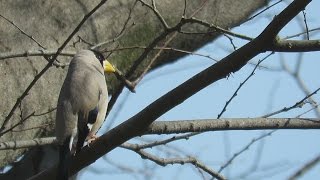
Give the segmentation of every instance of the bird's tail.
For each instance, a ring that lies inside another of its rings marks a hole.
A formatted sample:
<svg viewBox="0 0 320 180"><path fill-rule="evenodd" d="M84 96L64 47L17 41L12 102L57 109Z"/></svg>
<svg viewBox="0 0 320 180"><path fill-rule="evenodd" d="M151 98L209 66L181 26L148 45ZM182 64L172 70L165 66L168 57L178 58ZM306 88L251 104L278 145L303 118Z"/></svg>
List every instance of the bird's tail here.
<svg viewBox="0 0 320 180"><path fill-rule="evenodd" d="M59 148L59 160L58 169L57 180L68 180L69 173L68 172L71 160L71 152L69 148L69 146L71 136L64 141L63 145L60 145Z"/></svg>

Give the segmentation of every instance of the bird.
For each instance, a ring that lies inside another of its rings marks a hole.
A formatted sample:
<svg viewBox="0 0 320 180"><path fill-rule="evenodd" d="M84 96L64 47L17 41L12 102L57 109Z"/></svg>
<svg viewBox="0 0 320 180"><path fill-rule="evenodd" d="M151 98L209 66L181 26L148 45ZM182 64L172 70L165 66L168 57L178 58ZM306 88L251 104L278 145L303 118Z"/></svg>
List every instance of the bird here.
<svg viewBox="0 0 320 180"><path fill-rule="evenodd" d="M107 85L105 77L105 73L116 73L115 67L104 58L103 54L98 51L92 50L81 50L76 53L70 62L67 74L60 91L57 105L55 126L56 132L56 137L59 147L59 158L57 179L62 180L68 180L68 168L69 168L72 156L81 151L81 150L86 140L89 144L97 138L96 134L104 121L108 105L108 94Z"/></svg>

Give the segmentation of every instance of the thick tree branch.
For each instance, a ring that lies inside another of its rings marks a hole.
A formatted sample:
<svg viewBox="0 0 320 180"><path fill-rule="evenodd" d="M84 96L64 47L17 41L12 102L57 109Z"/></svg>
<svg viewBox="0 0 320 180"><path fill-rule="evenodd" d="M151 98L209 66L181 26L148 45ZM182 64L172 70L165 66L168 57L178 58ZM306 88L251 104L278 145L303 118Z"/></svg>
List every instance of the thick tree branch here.
<svg viewBox="0 0 320 180"><path fill-rule="evenodd" d="M166 121L161 121L153 122L146 130L142 135L161 134L175 134L193 132L193 133L200 132L216 131L239 130L257 130L280 129L320 129L320 119L304 118L224 118L220 119L208 119L188 120ZM14 149L30 147L51 144L55 143L55 137L49 137L47 138L41 138L30 140L16 141L4 142L0 143L0 150L10 149ZM179 138L172 138L162 141L155 142L148 144L142 145L138 145L134 148L141 149L148 148L159 145L168 143L174 140L179 139L185 139L193 135L186 135Z"/></svg>
<svg viewBox="0 0 320 180"><path fill-rule="evenodd" d="M146 134L171 134L191 132L221 131L222 130L250 130L283 129L320 129L320 119L296 118L255 118L251 119L245 118L224 118L222 119L195 120L171 121L161 121L152 123L147 130Z"/></svg>
<svg viewBox="0 0 320 180"><path fill-rule="evenodd" d="M49 137L45 138L38 138L31 140L12 141L6 142L1 142L0 145L0 150L13 149L25 148L37 146L41 146L50 144L54 144L56 142L55 139L57 138L53 137Z"/></svg>
<svg viewBox="0 0 320 180"><path fill-rule="evenodd" d="M188 98L214 82L226 77L231 73L239 70L251 59L257 55L267 50L273 43L279 31L293 18L301 11L304 9L307 4L311 2L310 0L295 0L284 10L277 16L272 21L262 33L255 39L220 61L199 73L174 89L161 97L131 118L103 135L99 138L88 148L84 148L79 155L74 158L70 168L70 175L74 174L83 168L94 162L99 158L133 137L141 135L146 131L148 126L160 116L176 106L180 104ZM33 177L33 179L55 179L56 166Z"/></svg>
<svg viewBox="0 0 320 180"><path fill-rule="evenodd" d="M274 45L270 47L269 51L282 52L307 52L316 51L320 51L320 40L279 40L275 42Z"/></svg>

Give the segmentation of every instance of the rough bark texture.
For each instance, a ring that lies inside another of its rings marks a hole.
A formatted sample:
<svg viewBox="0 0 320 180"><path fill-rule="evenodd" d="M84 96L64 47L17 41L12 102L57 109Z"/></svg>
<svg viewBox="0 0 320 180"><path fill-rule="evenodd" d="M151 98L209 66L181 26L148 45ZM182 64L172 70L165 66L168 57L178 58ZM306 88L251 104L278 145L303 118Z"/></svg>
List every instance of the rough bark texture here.
<svg viewBox="0 0 320 180"><path fill-rule="evenodd" d="M48 49L57 49L82 19L99 1L92 1L78 0L74 1L32 0L22 0L10 1L0 0L0 13L11 20L18 26ZM129 15L130 9L133 9L127 28L121 37L114 42L105 45L102 49L112 49L117 47L138 46L147 46L164 30L160 22L153 12L139 2L120 0L122 1L110 0L101 7L84 25L77 34L89 42L95 44L112 39L121 31ZM0 103L0 126L10 111L17 99L29 84L37 73L46 65L47 61L42 57L24 57L0 60L0 91L2 95ZM204 1L187 1L186 16L188 17L200 8L194 17L224 28L230 28L238 25L256 10L267 3L263 0L252 0L248 1L234 0L210 0L201 8ZM52 67L36 84L15 112L6 127L7 129L32 113L40 114L56 107L57 97L67 69ZM14 150L0 151L0 168L12 163L21 155L25 154L23 161L15 164L8 176L3 177L23 179L55 162L55 156L44 156L54 151L54 147L34 148L30 150ZM55 111L41 116L33 116L9 132L0 137L0 141L11 141L17 139L32 139L36 137L53 134ZM0 53L13 52L22 52L28 50L37 50L41 48L4 19L0 18ZM168 46L191 51L197 49L216 38L218 34L202 35L195 35L177 34ZM184 0L172 1L168 0L156 1L157 8L169 26L173 26L180 21L184 10ZM113 52L109 59L121 70L126 72L144 50L138 49ZM175 61L184 54L166 51L160 55L156 64L160 65ZM190 32L205 32L209 30L201 25L191 25L183 26L182 30ZM77 43L74 47L73 43L79 39L75 36L66 49L72 51L89 47L83 43ZM155 52L151 52L135 74L139 74ZM117 83L114 77L108 77L109 90L112 94L112 89ZM70 58L61 56L57 58L63 62L68 62ZM43 164L48 157L52 157L48 164ZM30 170L28 175L20 171L26 172L26 167ZM158 46L162 46L165 40L159 42ZM41 126L43 128L32 128ZM136 24L131 26L132 22ZM21 175L19 178L15 175Z"/></svg>

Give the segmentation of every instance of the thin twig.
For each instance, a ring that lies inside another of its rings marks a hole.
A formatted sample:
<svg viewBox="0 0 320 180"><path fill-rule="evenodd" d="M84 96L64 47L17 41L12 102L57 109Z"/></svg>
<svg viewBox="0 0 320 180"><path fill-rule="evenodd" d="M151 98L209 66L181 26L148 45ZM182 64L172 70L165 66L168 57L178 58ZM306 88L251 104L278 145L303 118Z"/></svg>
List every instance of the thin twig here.
<svg viewBox="0 0 320 180"><path fill-rule="evenodd" d="M32 127L22 129L16 130L13 129L12 132L19 132L32 130L37 129L41 129L39 128L44 129L48 127L49 126L53 124L51 123L46 123L44 124L43 124Z"/></svg>
<svg viewBox="0 0 320 180"><path fill-rule="evenodd" d="M152 5L150 5L147 3L146 3L142 0L138 0L141 4L147 7L152 10L161 23L163 27L165 30L170 28L169 27L168 25L162 16L156 8L154 0L152 0Z"/></svg>
<svg viewBox="0 0 320 180"><path fill-rule="evenodd" d="M206 55L199 53L194 52L181 49L171 47L167 47L163 46L162 47L158 46L154 47L153 46L152 50L162 50L173 51L187 54L191 55L195 55L207 58L216 62L219 60L215 59L209 55ZM108 52L121 51L135 49L146 49L149 47L143 46L129 46L127 47L123 47L107 50L103 51L106 52ZM1 59L1 55L0 57Z"/></svg>
<svg viewBox="0 0 320 180"><path fill-rule="evenodd" d="M149 71L152 67L152 66L156 61L157 59L163 51L163 49L160 49L148 63L148 65L147 65L139 76L139 78L138 76L134 82L133 83L135 87L143 78ZM165 47L168 46L169 43L176 37L177 33L176 32L170 36L165 42L163 46Z"/></svg>
<svg viewBox="0 0 320 180"><path fill-rule="evenodd" d="M216 25L211 24L205 21L197 19L198 18L191 17L193 18L182 18L185 23L194 23L202 25L209 28L213 30L213 32L216 32L229 35L234 37L250 41L251 41L255 38L250 37L240 34L232 32ZM179 31L181 33L185 33L187 32ZM211 32L209 31L210 32L206 32L206 34Z"/></svg>
<svg viewBox="0 0 320 180"><path fill-rule="evenodd" d="M200 134L197 132L192 132L194 133L189 133L184 135L176 136L174 136L170 138L164 140L151 142L152 143L142 144L138 144L134 145L137 146L134 148L139 149L141 149L152 148L156 146L163 145L167 144L171 142L184 139L187 140L191 137Z"/></svg>
<svg viewBox="0 0 320 180"><path fill-rule="evenodd" d="M134 26L136 24L134 23L133 22L129 28L127 28L127 26L132 17L131 16L133 12L133 10L137 3L137 1L135 1L133 5L129 10L128 16L124 23L124 24L122 28L118 34L113 38L110 40L108 40L104 42L99 43L89 48L92 49L96 49L107 44L114 42L123 36L125 31L129 29L130 29L130 27ZM104 52L106 51L101 51Z"/></svg>
<svg viewBox="0 0 320 180"><path fill-rule="evenodd" d="M29 50L25 51L17 51L2 53L0 53L0 60L8 59L13 58L25 57L42 56L52 56L58 51L56 50ZM60 56L66 56L70 57L74 56L76 52L74 51L62 51L60 54Z"/></svg>
<svg viewBox="0 0 320 180"><path fill-rule="evenodd" d="M240 150L233 155L230 159L226 161L227 162L223 164L218 171L218 173L222 172L222 170L223 170L229 165L233 162L233 160L244 152L248 150L250 146L251 146L256 142L268 136L272 136L271 135L274 131L275 130L271 131L260 136L251 140L251 142L249 143Z"/></svg>
<svg viewBox="0 0 320 180"><path fill-rule="evenodd" d="M164 166L168 165L169 164L180 164L182 165L187 163L192 164L197 167L211 175L211 176L220 180L226 179L223 176L211 169L195 158L194 157L180 158L160 158L152 154L140 149L135 149L135 146L131 146L131 144L127 143L123 144L122 143L121 147L126 149L131 150L137 153L144 159L148 159L154 162L159 165Z"/></svg>
<svg viewBox="0 0 320 180"><path fill-rule="evenodd" d="M187 0L184 0L184 6L183 13L183 17L186 17L186 13L187 5Z"/></svg>
<svg viewBox="0 0 320 180"><path fill-rule="evenodd" d="M12 21L7 18L1 14L0 13L0 17L1 17L11 24L16 28L24 35L26 36L34 42L40 47L43 49L47 49L42 45L32 36L28 34L18 26Z"/></svg>
<svg viewBox="0 0 320 180"><path fill-rule="evenodd" d="M23 114L21 105L19 105L20 114L20 118L19 122L16 123L6 130L2 132L0 132L0 137L5 134L9 132L14 130L14 129L20 125L21 125L27 120L32 117L38 116L42 116L50 113L54 111L55 110L57 109L55 108L50 109L47 111L42 113L36 114L35 111L34 111L25 117L22 116Z"/></svg>
<svg viewBox="0 0 320 180"><path fill-rule="evenodd" d="M289 107L285 107L280 110L278 110L274 112L261 116L261 118L264 118L273 116L277 114L289 111L293 109L302 107L305 103L306 100L315 94L320 90L320 88L317 89L310 94L304 97L304 98L297 102L293 105Z"/></svg>
<svg viewBox="0 0 320 180"><path fill-rule="evenodd" d="M306 15L305 11L302 11L303 15L304 23L305 24L306 32L307 40L310 40L309 32L308 23L307 25Z"/></svg>
<svg viewBox="0 0 320 180"><path fill-rule="evenodd" d="M242 23L243 24L253 19L266 11L276 5L283 1L284 0L280 0L276 2L269 6L268 6L259 12L249 18Z"/></svg>
<svg viewBox="0 0 320 180"><path fill-rule="evenodd" d="M319 164L320 160L320 155L317 156L310 161L308 162L302 167L287 179L291 180L295 180L302 176L304 174L318 164Z"/></svg>
<svg viewBox="0 0 320 180"><path fill-rule="evenodd" d="M221 119L220 118L226 110L226 109L231 102L237 95L242 86L253 76L257 68L261 63L273 54L273 52L272 52L266 56L261 60L258 61L258 62L248 77L242 82L240 84L229 100L228 100L223 108L219 114L218 113L217 119Z"/></svg>
<svg viewBox="0 0 320 180"><path fill-rule="evenodd" d="M300 36L301 35L303 35L309 33L310 35L311 32L318 31L320 30L320 27L317 28L309 29L310 30L299 33L288 36L287 36L284 38L282 39L289 39Z"/></svg>
<svg viewBox="0 0 320 180"><path fill-rule="evenodd" d="M7 133L11 131L18 126L22 124L27 120L33 116L34 116L35 112L33 110L33 112L29 114L29 115L24 118L20 120L18 121L20 122L18 122L10 127L10 128L4 130L0 132L0 137Z"/></svg>

